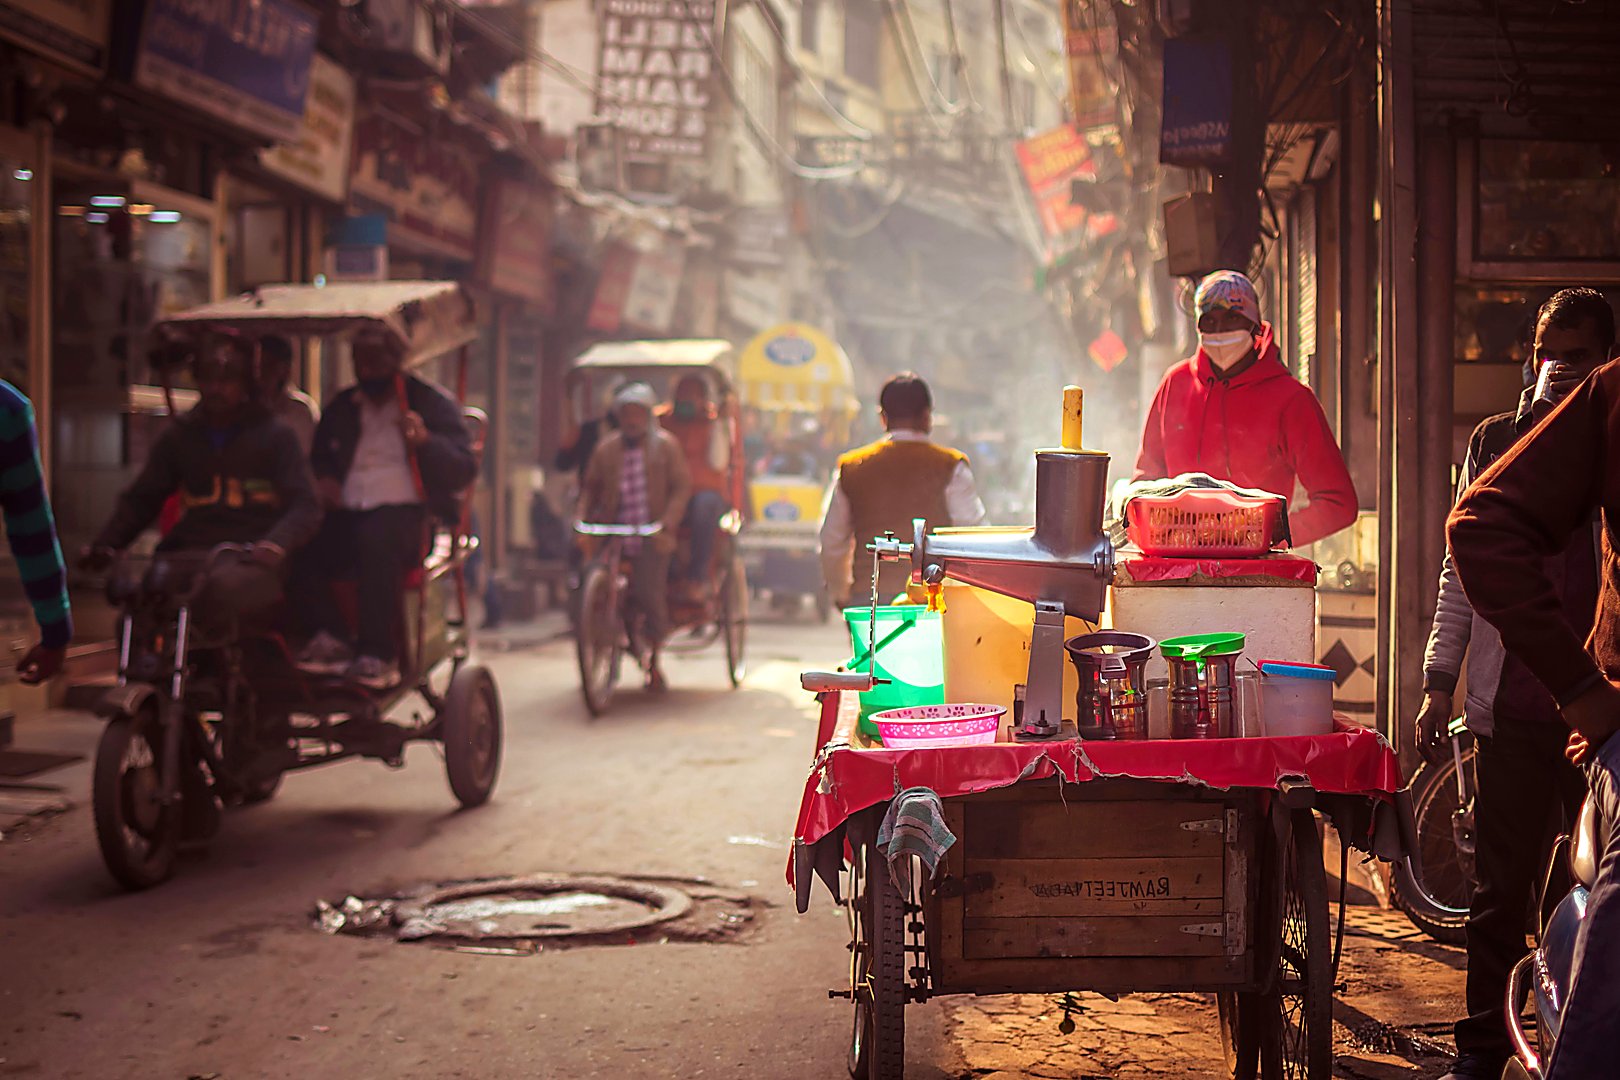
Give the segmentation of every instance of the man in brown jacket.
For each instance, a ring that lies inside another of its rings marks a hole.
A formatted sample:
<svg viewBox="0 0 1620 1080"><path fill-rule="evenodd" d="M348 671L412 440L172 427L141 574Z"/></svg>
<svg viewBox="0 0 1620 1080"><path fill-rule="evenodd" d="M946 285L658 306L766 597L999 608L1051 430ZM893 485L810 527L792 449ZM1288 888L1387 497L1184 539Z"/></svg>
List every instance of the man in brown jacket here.
<svg viewBox="0 0 1620 1080"><path fill-rule="evenodd" d="M598 444L586 469L581 495L580 520L595 524L662 525L662 531L645 540L626 540L625 550L632 558L631 600L645 615L645 632L650 645L646 674L647 689L661 691L667 686L657 658L668 629L667 594L670 563L678 542L678 532L692 489L691 475L679 442L652 422L658 398L646 383L630 383L615 394L614 412L620 429Z"/></svg>
<svg viewBox="0 0 1620 1080"><path fill-rule="evenodd" d="M1620 826L1620 743L1620 668L1620 556L1616 550L1614 523L1620 522L1620 364L1610 362L1580 384L1549 417L1494 464L1460 499L1449 520L1449 540L1458 575L1475 612L1498 629L1505 645L1549 691L1571 729L1569 757L1585 767L1590 791L1610 829L1576 950L1576 976L1564 1010L1548 1080L1614 1076L1614 1047L1620 1044ZM1594 627L1584 644L1564 614L1562 597L1547 573L1545 560L1558 554L1600 511L1603 518L1601 579Z"/></svg>

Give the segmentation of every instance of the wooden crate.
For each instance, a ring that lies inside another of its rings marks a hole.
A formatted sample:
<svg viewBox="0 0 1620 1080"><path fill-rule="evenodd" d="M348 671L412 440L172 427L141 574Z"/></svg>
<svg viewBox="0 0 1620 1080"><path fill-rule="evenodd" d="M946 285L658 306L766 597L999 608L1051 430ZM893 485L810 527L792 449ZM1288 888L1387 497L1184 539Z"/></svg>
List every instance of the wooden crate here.
<svg viewBox="0 0 1620 1080"><path fill-rule="evenodd" d="M945 801L946 821L959 839L947 855L926 918L933 987L937 993L1192 990L1234 989L1251 985L1261 807L1254 793L1224 793L1183 785L1107 779L1060 787L1050 778Z"/></svg>

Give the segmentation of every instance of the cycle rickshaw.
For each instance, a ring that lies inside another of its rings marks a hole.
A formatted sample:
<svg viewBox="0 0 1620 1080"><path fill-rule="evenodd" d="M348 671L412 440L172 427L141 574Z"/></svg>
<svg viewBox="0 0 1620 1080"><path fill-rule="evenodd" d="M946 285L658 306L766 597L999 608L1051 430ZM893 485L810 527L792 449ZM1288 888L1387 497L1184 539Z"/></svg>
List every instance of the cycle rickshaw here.
<svg viewBox="0 0 1620 1080"><path fill-rule="evenodd" d="M193 833L200 815L212 824L216 796L226 805L259 803L274 795L285 772L363 756L399 767L407 744L422 740L441 746L452 792L464 808L487 801L499 770L502 741L501 699L490 671L470 659L463 564L477 542L468 532L471 491L463 493L461 521L424 536L423 559L402 584L406 597L402 642L402 681L392 690L374 691L340 677L301 673L286 639L273 627L200 635L189 614L195 594L150 572L140 578L117 572L108 581L109 598L122 610L118 682L97 709L108 721L98 748L93 779L93 816L103 859L118 882L133 890L157 885L172 874L184 824ZM390 335L404 348L407 366L457 355L463 400L468 349L477 336L471 300L453 281L271 286L172 316L156 328L160 337L180 344L222 331L254 339L271 334L341 340L361 331ZM487 421L477 409L464 409L475 454L482 457ZM199 582L214 561L243 556L241 546L222 545L207 554ZM408 718L393 714L412 698L417 701ZM165 385L171 416L175 394Z"/></svg>
<svg viewBox="0 0 1620 1080"><path fill-rule="evenodd" d="M576 651L584 700L592 716L601 716L611 704L626 654L644 665L649 648L639 635L639 615L628 601L629 570L622 556L626 539L652 537L657 528L579 521L574 527L588 556L574 601ZM735 365L734 349L722 339L601 343L592 347L576 360L569 377L569 392L583 408L602 399L606 390L630 382L647 382L663 401L671 400L676 382L693 374L705 380L711 401L723 401L732 395ZM727 675L734 689L744 678L748 585L737 541L742 515L734 508L723 517L708 578L710 585L699 603L672 590L669 596L670 652L697 651L718 641L722 644ZM740 431L734 417L720 416L730 447L726 495L732 508L743 506L743 466ZM673 565L683 566L688 548L682 536Z"/></svg>

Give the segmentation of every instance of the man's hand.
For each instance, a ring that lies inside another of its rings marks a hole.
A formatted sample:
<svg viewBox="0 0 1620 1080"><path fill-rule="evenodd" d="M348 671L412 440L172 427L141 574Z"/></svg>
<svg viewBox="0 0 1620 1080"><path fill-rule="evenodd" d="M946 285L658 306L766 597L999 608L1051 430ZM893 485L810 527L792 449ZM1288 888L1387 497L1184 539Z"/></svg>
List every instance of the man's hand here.
<svg viewBox="0 0 1620 1080"><path fill-rule="evenodd" d="M1561 710L1565 720L1582 741L1578 749L1574 737L1566 749L1566 756L1578 763L1591 752L1601 747L1607 738L1620 728L1620 688L1605 678Z"/></svg>
<svg viewBox="0 0 1620 1080"><path fill-rule="evenodd" d="M1590 745L1582 734L1577 731L1572 731L1566 744L1565 755L1570 762L1578 766L1584 764L1585 760L1590 749Z"/></svg>
<svg viewBox="0 0 1620 1080"><path fill-rule="evenodd" d="M250 546L248 554L250 561L272 570L279 568L286 556L286 552L280 545L270 541L259 541Z"/></svg>
<svg viewBox="0 0 1620 1080"><path fill-rule="evenodd" d="M100 573L106 571L112 564L116 557L116 553L112 548L101 545L88 545L81 550L76 561L77 567L82 571L88 573Z"/></svg>
<svg viewBox="0 0 1620 1080"><path fill-rule="evenodd" d="M1451 694L1443 691L1428 691L1416 719L1416 736L1417 748L1423 758L1433 766L1440 767L1449 759L1449 726L1453 716L1453 700Z"/></svg>
<svg viewBox="0 0 1620 1080"><path fill-rule="evenodd" d="M401 429L407 446L413 449L419 448L429 440L430 433L421 415L414 411L406 411L401 419Z"/></svg>
<svg viewBox="0 0 1620 1080"><path fill-rule="evenodd" d="M327 509L339 509L342 504L342 485L336 478L323 476L315 478L316 490L319 501Z"/></svg>
<svg viewBox="0 0 1620 1080"><path fill-rule="evenodd" d="M48 647L42 644L36 644L24 657L18 667L18 680L27 685L36 685L51 679L61 671L65 658L65 649Z"/></svg>

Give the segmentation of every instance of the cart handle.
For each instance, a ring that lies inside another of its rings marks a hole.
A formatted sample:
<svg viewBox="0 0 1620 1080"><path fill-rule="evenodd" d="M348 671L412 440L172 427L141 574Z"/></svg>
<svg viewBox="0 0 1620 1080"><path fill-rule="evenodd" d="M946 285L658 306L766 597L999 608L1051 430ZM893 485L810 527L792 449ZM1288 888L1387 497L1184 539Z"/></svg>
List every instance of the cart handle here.
<svg viewBox="0 0 1620 1080"><path fill-rule="evenodd" d="M800 682L803 689L817 694L839 691L868 692L879 682L885 683L890 680L875 679L869 672L834 672L809 671L801 673Z"/></svg>

